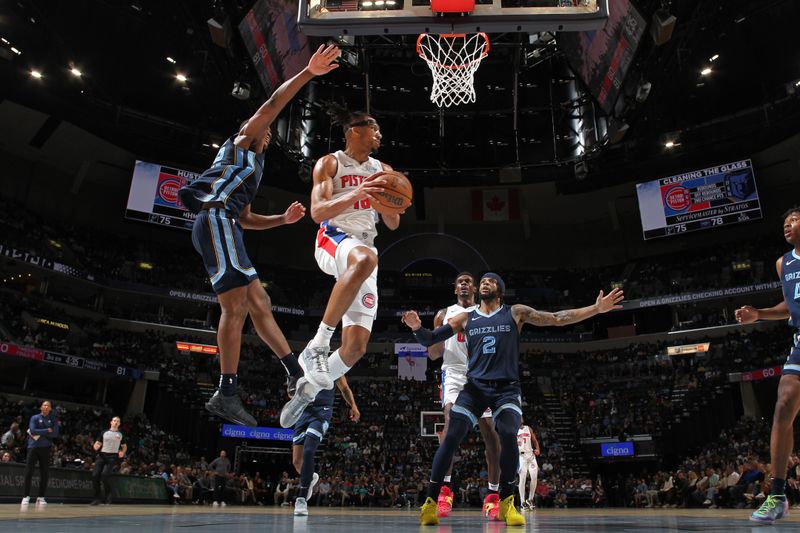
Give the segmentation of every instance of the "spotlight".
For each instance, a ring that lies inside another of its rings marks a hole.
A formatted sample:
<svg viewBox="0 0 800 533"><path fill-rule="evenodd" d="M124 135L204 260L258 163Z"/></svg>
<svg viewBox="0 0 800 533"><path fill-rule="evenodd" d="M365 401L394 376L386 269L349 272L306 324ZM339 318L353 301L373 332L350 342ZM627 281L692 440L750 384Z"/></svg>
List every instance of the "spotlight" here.
<svg viewBox="0 0 800 533"><path fill-rule="evenodd" d="M176 60L169 56L167 56L166 59L169 63L174 64L176 64Z"/></svg>
<svg viewBox="0 0 800 533"><path fill-rule="evenodd" d="M212 147L216 149L219 149L220 147L220 145L216 143L212 143L211 146Z"/></svg>
<svg viewBox="0 0 800 533"><path fill-rule="evenodd" d="M176 78L179 82L184 83L187 81L187 77L183 74L182 73L178 73L177 75L176 73Z"/></svg>
<svg viewBox="0 0 800 533"><path fill-rule="evenodd" d="M21 55L21 51L15 47L11 46L10 49L13 53L17 55Z"/></svg>
<svg viewBox="0 0 800 533"><path fill-rule="evenodd" d="M73 67L70 70L70 72L76 77L80 77L82 76L82 72L77 68Z"/></svg>
<svg viewBox="0 0 800 533"><path fill-rule="evenodd" d="M712 73L712 69L709 67L705 67L700 73L702 74L700 75L706 76L710 75Z"/></svg>
<svg viewBox="0 0 800 533"><path fill-rule="evenodd" d="M41 72L37 70L31 70L30 72L30 76L36 79L41 79L43 76Z"/></svg>
<svg viewBox="0 0 800 533"><path fill-rule="evenodd" d="M680 146L680 143L673 140L669 140L664 143L664 147L668 149L671 149L675 147Z"/></svg>
<svg viewBox="0 0 800 533"><path fill-rule="evenodd" d="M715 54L710 58L710 62L714 62L715 61L719 58L719 54Z"/></svg>

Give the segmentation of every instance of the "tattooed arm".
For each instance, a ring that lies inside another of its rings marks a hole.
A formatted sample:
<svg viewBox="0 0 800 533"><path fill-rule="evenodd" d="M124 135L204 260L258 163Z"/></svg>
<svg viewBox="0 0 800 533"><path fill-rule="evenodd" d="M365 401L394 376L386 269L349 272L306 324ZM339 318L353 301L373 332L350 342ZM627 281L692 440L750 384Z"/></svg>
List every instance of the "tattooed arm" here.
<svg viewBox="0 0 800 533"><path fill-rule="evenodd" d="M577 323L602 313L615 309L621 309L622 305L618 305L624 298L623 290L615 288L607 295L601 290L594 305L576 309L571 309L555 312L539 311L527 306L519 304L512 306L512 314L519 328L525 323L537 326L564 326Z"/></svg>

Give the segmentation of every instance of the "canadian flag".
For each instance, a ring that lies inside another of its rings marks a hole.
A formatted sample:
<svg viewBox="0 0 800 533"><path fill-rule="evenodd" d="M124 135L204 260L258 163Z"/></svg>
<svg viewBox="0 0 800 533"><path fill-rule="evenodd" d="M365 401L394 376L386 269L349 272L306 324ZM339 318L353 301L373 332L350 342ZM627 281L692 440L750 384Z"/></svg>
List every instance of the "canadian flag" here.
<svg viewBox="0 0 800 533"><path fill-rule="evenodd" d="M519 220L520 216L520 210L519 189L477 189L472 191L472 219L478 221L500 221Z"/></svg>

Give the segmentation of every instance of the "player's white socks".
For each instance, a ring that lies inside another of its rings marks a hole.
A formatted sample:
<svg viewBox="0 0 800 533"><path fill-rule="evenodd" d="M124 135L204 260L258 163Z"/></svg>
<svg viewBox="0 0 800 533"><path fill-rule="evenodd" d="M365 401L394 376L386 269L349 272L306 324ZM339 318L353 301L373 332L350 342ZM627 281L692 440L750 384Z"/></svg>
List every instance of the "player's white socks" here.
<svg viewBox="0 0 800 533"><path fill-rule="evenodd" d="M497 484L489 483L488 486L490 491L499 491L500 485L499 487L499 483Z"/></svg>
<svg viewBox="0 0 800 533"><path fill-rule="evenodd" d="M330 345L331 338L336 328L335 326L330 326L325 323L321 321L315 336L309 344L310 347L326 347Z"/></svg>
<svg viewBox="0 0 800 533"><path fill-rule="evenodd" d="M451 475L446 475L443 481L446 483L450 483L451 481Z"/></svg>
<svg viewBox="0 0 800 533"><path fill-rule="evenodd" d="M334 381L339 378L346 374L351 368L343 362L338 349L329 356L328 361L331 379Z"/></svg>

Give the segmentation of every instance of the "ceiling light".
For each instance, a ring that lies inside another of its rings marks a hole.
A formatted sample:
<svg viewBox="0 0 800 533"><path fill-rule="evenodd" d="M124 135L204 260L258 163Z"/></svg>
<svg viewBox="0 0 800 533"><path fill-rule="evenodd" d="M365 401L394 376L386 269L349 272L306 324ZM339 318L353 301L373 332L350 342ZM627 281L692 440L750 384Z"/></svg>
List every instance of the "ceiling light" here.
<svg viewBox="0 0 800 533"><path fill-rule="evenodd" d="M77 77L81 77L82 76L82 72L77 68L74 67L70 69L70 71L73 75Z"/></svg>
<svg viewBox="0 0 800 533"><path fill-rule="evenodd" d="M21 55L21 51L15 47L12 46L10 49L11 51L17 55Z"/></svg>
<svg viewBox="0 0 800 533"><path fill-rule="evenodd" d="M701 71L701 75L706 76L712 73L712 69L709 67L707 67L702 70Z"/></svg>
<svg viewBox="0 0 800 533"><path fill-rule="evenodd" d="M173 64L176 64L176 60L169 56L167 56L166 59L169 62Z"/></svg>
<svg viewBox="0 0 800 533"><path fill-rule="evenodd" d="M800 87L800 80L799 80L793 84L797 87Z"/></svg>
<svg viewBox="0 0 800 533"><path fill-rule="evenodd" d="M187 77L183 74L182 73L178 73L177 75L176 73L176 79L181 82L184 83L187 81Z"/></svg>
<svg viewBox="0 0 800 533"><path fill-rule="evenodd" d="M710 58L710 62L713 62L719 58L719 54L715 54Z"/></svg>
<svg viewBox="0 0 800 533"><path fill-rule="evenodd" d="M43 76L41 72L37 70L31 70L30 73L31 77L38 79L41 79Z"/></svg>
<svg viewBox="0 0 800 533"><path fill-rule="evenodd" d="M0 41L2 41L2 43L6 44L10 44L10 43L7 39L0 37Z"/></svg>
<svg viewBox="0 0 800 533"><path fill-rule="evenodd" d="M666 141L664 145L666 147L664 148L670 149L677 146L680 146L680 143L670 140L671 141Z"/></svg>
<svg viewBox="0 0 800 533"><path fill-rule="evenodd" d="M740 16L735 19L734 22L738 24L746 20L746 17L744 16Z"/></svg>
<svg viewBox="0 0 800 533"><path fill-rule="evenodd" d="M211 146L216 149L219 149L220 147L220 145L216 143L212 143Z"/></svg>

